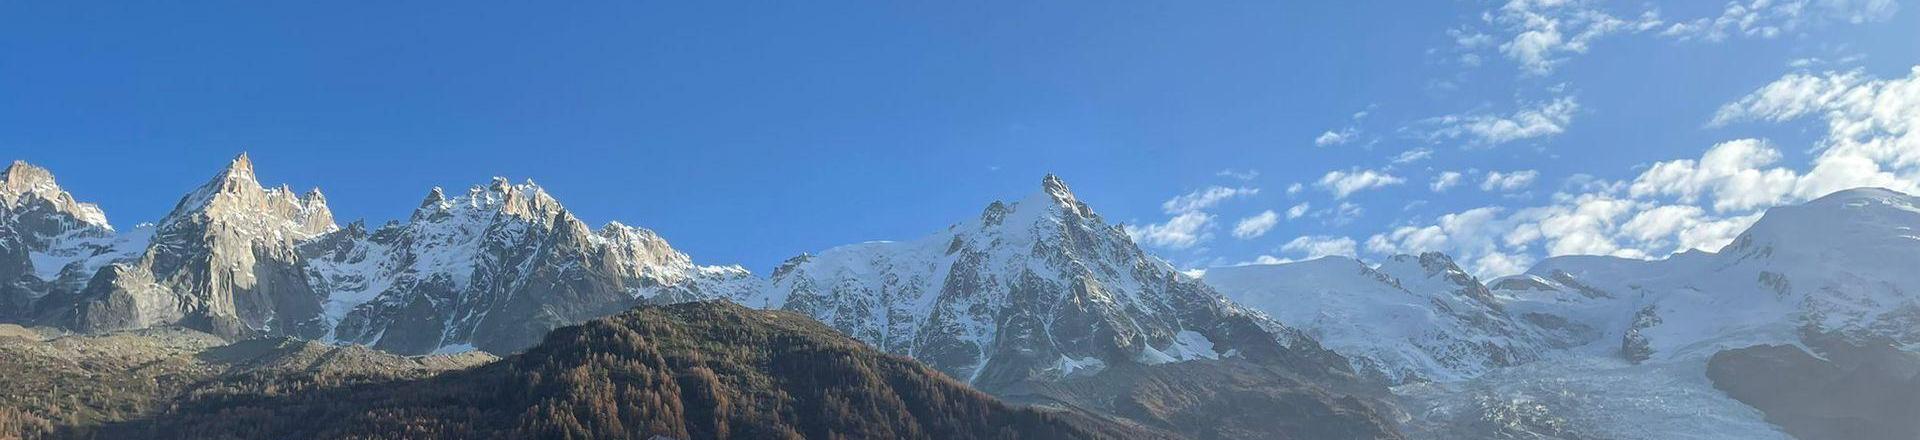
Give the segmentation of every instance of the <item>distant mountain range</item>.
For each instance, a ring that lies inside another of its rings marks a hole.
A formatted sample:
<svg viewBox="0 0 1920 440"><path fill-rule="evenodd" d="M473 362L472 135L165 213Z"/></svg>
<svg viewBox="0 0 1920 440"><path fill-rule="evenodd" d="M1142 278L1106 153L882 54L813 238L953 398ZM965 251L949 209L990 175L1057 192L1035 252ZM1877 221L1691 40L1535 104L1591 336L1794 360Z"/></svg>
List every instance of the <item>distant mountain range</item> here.
<svg viewBox="0 0 1920 440"><path fill-rule="evenodd" d="M1140 249L1119 225L1108 224L1054 175L1029 197L989 204L980 215L916 240L854 244L791 258L764 279L736 266L701 266L649 230L615 223L589 228L537 185L500 179L451 195L435 187L405 222L337 225L321 192L264 187L242 154L157 222L115 231L101 210L63 191L48 170L15 161L0 179L0 321L98 335L154 328L183 328L231 341L281 337L366 346L406 356L478 350L507 355L554 344L558 329L617 315L585 326L640 326L686 313L751 322L754 313L715 305L620 314L637 306L720 300L812 318L826 327L1011 402L1048 408L1064 422L1035 422L1034 429L1077 429L1088 435L1267 438L1912 438L1914 425L1891 415L1872 419L1873 431L1845 430L1854 423L1820 409L1858 404L1859 393L1826 395L1816 385L1786 397L1753 385L1771 369L1791 367L1832 377L1800 377L1812 383L1920 383L1920 363L1903 354L1920 348L1920 275L1906 268L1920 262L1920 199L1876 188L1844 191L1801 205L1772 209L1727 248L1650 261L1578 256L1550 258L1524 274L1480 281L1443 254L1401 255L1370 263L1340 256L1287 264L1215 268L1194 279ZM662 435L707 438L717 429L757 431L732 419L722 425L662 427ZM762 381L780 365L756 362L717 379ZM488 373L525 356L461 374L512 384L519 376ZM777 412L754 416L812 437L811 428ZM729 352L769 341L722 340L694 348ZM581 353L625 349L599 338L569 346ZM1873 408L1920 408L1910 400L1872 403ZM921 433L958 432L932 425L904 425ZM314 405L300 400L270 399L263 405Z"/></svg>
<svg viewBox="0 0 1920 440"><path fill-rule="evenodd" d="M1864 188L1838 192L1801 205L1773 208L1719 252L1692 251L1653 261L1596 256L1551 257L1525 273L1481 283L1438 254L1392 257L1376 266L1338 257L1291 264L1210 269L1204 279L1237 301L1268 312L1282 322L1305 330L1332 350L1346 355L1361 374L1391 380L1411 412L1428 417L1410 424L1416 436L1478 438L1491 426L1514 438L1788 438L1915 438L1920 432L1909 418L1886 414L1920 414L1920 399L1911 395L1867 404L1858 392L1807 386L1784 397L1772 382L1835 383L1903 389L1920 386L1920 363L1907 354L1920 349L1920 242L1920 198L1882 189Z"/></svg>

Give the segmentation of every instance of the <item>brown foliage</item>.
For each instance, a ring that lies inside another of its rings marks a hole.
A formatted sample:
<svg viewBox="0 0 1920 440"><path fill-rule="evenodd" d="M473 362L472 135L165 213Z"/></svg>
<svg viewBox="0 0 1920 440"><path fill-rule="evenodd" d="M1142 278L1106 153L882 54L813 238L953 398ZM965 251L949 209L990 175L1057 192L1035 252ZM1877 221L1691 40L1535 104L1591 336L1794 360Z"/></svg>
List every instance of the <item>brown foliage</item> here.
<svg viewBox="0 0 1920 440"><path fill-rule="evenodd" d="M1052 413L1010 407L906 358L882 354L798 314L752 310L727 303L691 303L645 308L555 331L530 351L486 366L415 380L276 374L249 375L195 392L162 413L142 420L64 432L69 437L237 439L244 438L368 438L391 439L454 438L642 439L655 437L728 439L836 438L1098 438L1083 427L1085 420L1068 421ZM1102 433L1125 432L1122 428L1099 426Z"/></svg>

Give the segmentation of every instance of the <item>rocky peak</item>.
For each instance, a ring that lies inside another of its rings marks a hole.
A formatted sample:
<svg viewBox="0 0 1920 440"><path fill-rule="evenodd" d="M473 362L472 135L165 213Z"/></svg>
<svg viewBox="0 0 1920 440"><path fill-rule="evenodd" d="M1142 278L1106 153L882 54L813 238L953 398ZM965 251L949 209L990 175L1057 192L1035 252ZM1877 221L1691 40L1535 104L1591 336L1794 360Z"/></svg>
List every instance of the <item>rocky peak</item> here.
<svg viewBox="0 0 1920 440"><path fill-rule="evenodd" d="M691 268L693 264L690 257L674 248L663 238L651 230L630 226L617 222L610 222L599 229L596 234L607 247L608 251L614 254L616 260L625 262L628 269L637 274L644 274L666 270L683 270Z"/></svg>
<svg viewBox="0 0 1920 440"><path fill-rule="evenodd" d="M1042 193L1055 205L1061 208L1064 214L1075 215L1082 217L1090 217L1094 214L1087 205L1079 201L1065 182L1056 175L1049 173L1042 178Z"/></svg>
<svg viewBox="0 0 1920 440"><path fill-rule="evenodd" d="M96 205L79 202L59 186L50 171L23 161L15 160L0 175L0 212L7 210L23 210L28 204L45 203L55 213L61 214L81 223L104 230L112 230L103 213Z"/></svg>
<svg viewBox="0 0 1920 440"><path fill-rule="evenodd" d="M558 201L530 179L521 184L513 184L505 177L494 177L488 184L471 186L466 195L450 198L438 187L434 188L422 203L420 208L415 214L416 221L423 218L456 213L467 216L490 216L497 213L532 221L543 224L570 216Z"/></svg>
<svg viewBox="0 0 1920 440"><path fill-rule="evenodd" d="M434 186L430 191L417 208L416 217L420 215L424 212L431 212L439 209L447 200L444 190L438 186Z"/></svg>
<svg viewBox="0 0 1920 440"><path fill-rule="evenodd" d="M246 153L241 153L209 181L184 197L160 224L163 229L172 229L205 223L222 223L237 231L258 236L275 235L283 239L298 240L312 237L337 229L324 198L316 187L299 197L286 185L271 189L265 188L258 182L253 163Z"/></svg>
<svg viewBox="0 0 1920 440"><path fill-rule="evenodd" d="M16 159L4 171L0 171L0 196L7 197L9 201L22 195L31 194L40 195L44 197L58 192L59 188L55 182L53 175L47 170Z"/></svg>
<svg viewBox="0 0 1920 440"><path fill-rule="evenodd" d="M326 206L326 199L321 190L317 187L310 189L300 197L300 201L305 204L309 205Z"/></svg>
<svg viewBox="0 0 1920 440"><path fill-rule="evenodd" d="M1489 288L1478 279L1457 265L1450 256L1439 252L1426 252L1416 256L1403 254L1390 257L1380 265L1379 270L1401 280L1408 285L1409 289L1421 289L1422 284L1470 298L1496 310L1501 307L1499 301L1493 297Z"/></svg>
<svg viewBox="0 0 1920 440"><path fill-rule="evenodd" d="M770 277L775 279L784 278L793 271L799 268L815 258L811 253L802 253L781 262L770 274Z"/></svg>

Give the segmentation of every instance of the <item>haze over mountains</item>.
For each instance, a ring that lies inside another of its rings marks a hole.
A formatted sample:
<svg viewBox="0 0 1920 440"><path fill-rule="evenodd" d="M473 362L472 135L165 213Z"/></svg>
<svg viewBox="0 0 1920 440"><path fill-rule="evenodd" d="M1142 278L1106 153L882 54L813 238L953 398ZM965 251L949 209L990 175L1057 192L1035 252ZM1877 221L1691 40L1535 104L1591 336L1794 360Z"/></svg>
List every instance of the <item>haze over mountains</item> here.
<svg viewBox="0 0 1920 440"><path fill-rule="evenodd" d="M1020 422L1020 426L1107 435L1124 432L1195 438L1840 438L1913 438L1915 426L1891 415L1854 416L1847 408L1920 409L1915 400L1859 401L1859 393L1828 393L1817 384L1785 395L1761 386L1771 369L1797 369L1808 383L1851 387L1919 383L1920 310L1920 277L1907 269L1920 259L1920 199L1887 190L1857 188L1769 212L1724 250L1691 252L1656 261L1577 256L1551 258L1523 274L1481 281L1442 254L1399 255L1374 263L1339 257L1285 264L1215 268L1194 279L1140 249L1121 226L1107 223L1058 177L1048 175L1028 198L988 204L978 216L918 239L848 245L794 257L763 279L738 266L701 266L649 230L617 223L587 226L539 186L500 179L459 192L432 188L410 218L377 226L336 223L321 192L261 185L243 153L158 221L121 232L108 224L104 212L61 190L49 171L16 161L0 177L0 321L90 334L179 327L233 341L276 336L365 346L404 355L480 350L507 356L553 340L549 332L642 306L713 300L794 312L885 353L924 363L929 378L941 375L1011 402L1049 408L1072 422ZM612 323L638 329L644 316L669 320L669 315L646 312L586 325L589 332ZM669 426L650 433L710 438L720 424L706 427ZM743 370L716 380L763 383L768 371ZM749 321L754 312L722 308L697 312ZM720 337L700 350L750 350ZM792 424L788 413L738 413ZM519 428L460 426L500 435ZM509 373L464 373L509 382ZM812 332L781 320L780 332ZM315 404L269 398L267 406ZM389 397L387 410L413 406ZM814 425L790 424L811 437ZM914 425L930 434L945 425Z"/></svg>

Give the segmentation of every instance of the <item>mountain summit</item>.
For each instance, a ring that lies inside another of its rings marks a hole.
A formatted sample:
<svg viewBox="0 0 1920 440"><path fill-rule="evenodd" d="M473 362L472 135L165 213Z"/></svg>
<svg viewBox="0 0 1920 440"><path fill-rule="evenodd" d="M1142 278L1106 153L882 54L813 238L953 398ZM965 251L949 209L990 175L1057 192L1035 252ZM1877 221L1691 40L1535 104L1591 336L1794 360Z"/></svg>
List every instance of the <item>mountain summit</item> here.
<svg viewBox="0 0 1920 440"><path fill-rule="evenodd" d="M489 184L472 186L465 194L448 198L440 188L434 188L406 223L393 223L370 232L352 231L313 241L301 250L311 259L311 274L329 293L326 318L334 324L328 339L365 344L402 353L474 348L507 354L528 347L551 329L618 312L641 303L741 297L757 289L758 281L742 268L698 266L652 231L612 222L594 231L534 182L512 184L505 178L494 178Z"/></svg>
<svg viewBox="0 0 1920 440"><path fill-rule="evenodd" d="M751 305L801 312L888 352L910 356L986 391L1017 400L1065 404L1120 415L1195 437L1255 438L1277 434L1333 438L1387 438L1395 435L1372 399L1386 392L1361 384L1343 358L1324 349L1306 335L1232 303L1206 285L1140 250L1120 227L1107 224L1058 177L1048 175L1036 194L1015 202L992 202L978 216L917 240L843 246L789 260L775 271L764 294L747 300ZM1273 390L1260 405L1298 410L1242 413L1222 399L1231 389L1237 398L1254 399L1252 390Z"/></svg>

